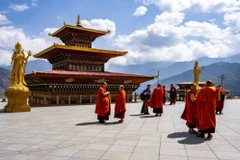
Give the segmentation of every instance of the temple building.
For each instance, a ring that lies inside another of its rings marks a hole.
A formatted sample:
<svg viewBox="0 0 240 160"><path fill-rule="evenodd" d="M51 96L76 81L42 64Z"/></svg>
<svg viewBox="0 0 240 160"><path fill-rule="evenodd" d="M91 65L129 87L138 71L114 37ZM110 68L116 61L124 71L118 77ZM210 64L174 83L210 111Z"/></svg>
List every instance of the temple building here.
<svg viewBox="0 0 240 160"><path fill-rule="evenodd" d="M124 85L125 90L127 94L127 101L131 102L133 98L132 93L138 88L141 83L154 79L154 76L149 76L133 74L112 72L105 71L105 64L110 58L114 58L120 56L124 56L128 52L98 49L92 48L92 42L99 37L110 33L110 31L106 31L108 32L83 27L80 23L80 18L78 15L78 21L76 26L66 24L55 32L48 35L59 38L66 45L54 44L41 52L34 55L35 58L47 59L52 65L52 70L39 72L34 70L33 73L25 75L25 79L32 94L29 99L30 105L49 105L72 104L95 103L97 91L101 82L107 82L108 86L107 90L111 92L111 101L114 102L120 85Z"/></svg>

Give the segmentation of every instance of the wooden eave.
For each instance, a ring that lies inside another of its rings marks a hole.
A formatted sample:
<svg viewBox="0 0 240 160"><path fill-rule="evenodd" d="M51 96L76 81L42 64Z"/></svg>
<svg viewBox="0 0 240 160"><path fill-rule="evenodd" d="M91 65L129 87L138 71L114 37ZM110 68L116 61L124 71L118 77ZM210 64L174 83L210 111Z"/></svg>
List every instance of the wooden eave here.
<svg viewBox="0 0 240 160"><path fill-rule="evenodd" d="M99 37L107 34L110 33L110 30L106 32L106 31L97 30L88 28L86 28L79 26L75 26L67 24L65 24L65 25L53 33L48 35L51 35L49 36L61 38L67 34L71 32L80 33L84 33L88 35L93 35L91 36Z"/></svg>
<svg viewBox="0 0 240 160"><path fill-rule="evenodd" d="M97 56L111 58L121 56L125 56L123 55L127 54L127 51L121 51L105 50L101 49L89 48L75 46L71 46L55 44L46 49L41 52L34 55L35 58L40 58L49 59L53 57L57 56L61 54L75 54L82 55Z"/></svg>

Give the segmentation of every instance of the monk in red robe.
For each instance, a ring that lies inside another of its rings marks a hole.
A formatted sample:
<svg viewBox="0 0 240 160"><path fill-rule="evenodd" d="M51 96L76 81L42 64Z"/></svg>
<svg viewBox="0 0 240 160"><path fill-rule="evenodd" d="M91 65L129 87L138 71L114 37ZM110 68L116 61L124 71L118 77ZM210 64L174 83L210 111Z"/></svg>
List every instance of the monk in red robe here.
<svg viewBox="0 0 240 160"><path fill-rule="evenodd" d="M124 87L122 84L119 88L119 93L116 97L115 109L115 113L114 117L116 118L120 118L119 123L122 123L124 121L126 109L126 92L124 91Z"/></svg>
<svg viewBox="0 0 240 160"><path fill-rule="evenodd" d="M183 119L187 121L186 124L188 126L189 130L190 133L194 134L198 133L193 129L196 127L197 117L197 109L195 100L196 92L196 84L194 83L192 83L190 87L190 90L187 91L185 97L185 108L183 113L181 117Z"/></svg>
<svg viewBox="0 0 240 160"><path fill-rule="evenodd" d="M167 103L166 102L166 92L164 84L163 86L163 104Z"/></svg>
<svg viewBox="0 0 240 160"><path fill-rule="evenodd" d="M110 96L110 92L106 92L107 84L105 81L104 84L103 82L98 90L97 98L96 101L96 105L95 112L98 116L99 123L105 123L105 120L109 120L109 116L111 111Z"/></svg>
<svg viewBox="0 0 240 160"><path fill-rule="evenodd" d="M220 86L218 86L218 87L220 94L220 101L217 101L216 115L217 114L222 114L222 111L224 107L225 93L224 89Z"/></svg>
<svg viewBox="0 0 240 160"><path fill-rule="evenodd" d="M196 97L197 109L197 128L198 128L200 133L196 135L199 137L204 138L206 132L208 135L207 139L208 138L212 138L212 134L210 133L215 133L216 123L216 102L220 97L218 90L214 87L213 86L212 82L210 80L206 82L206 86L204 88L200 89Z"/></svg>
<svg viewBox="0 0 240 160"><path fill-rule="evenodd" d="M156 88L153 91L153 93L151 97L148 101L146 105L152 108L153 108L153 112L157 114L154 116L158 116L159 115L160 117L163 112L163 89L159 83Z"/></svg>
<svg viewBox="0 0 240 160"><path fill-rule="evenodd" d="M176 88L172 85L174 84L171 84L170 89L170 105L171 105L176 103L176 99L177 93Z"/></svg>

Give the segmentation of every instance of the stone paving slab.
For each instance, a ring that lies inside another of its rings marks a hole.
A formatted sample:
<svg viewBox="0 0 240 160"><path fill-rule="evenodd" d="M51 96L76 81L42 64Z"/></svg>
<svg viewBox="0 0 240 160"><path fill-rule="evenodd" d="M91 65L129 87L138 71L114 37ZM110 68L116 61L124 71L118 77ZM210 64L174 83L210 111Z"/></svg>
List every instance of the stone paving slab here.
<svg viewBox="0 0 240 160"><path fill-rule="evenodd" d="M180 117L184 108L184 102L178 102L175 106L164 105L164 113L162 117L156 117L152 114L147 116L139 114L142 103L135 103L127 104L127 110L125 122L121 124L116 123L119 120L111 118L106 124L98 124L94 112L94 105L65 106L33 107L32 112L20 113L0 113L0 160L97 160L171 160L240 160L240 100L226 100L223 115L217 115L217 128L212 140L207 140L198 138L194 135L189 134L185 122ZM0 102L0 110L6 103Z"/></svg>

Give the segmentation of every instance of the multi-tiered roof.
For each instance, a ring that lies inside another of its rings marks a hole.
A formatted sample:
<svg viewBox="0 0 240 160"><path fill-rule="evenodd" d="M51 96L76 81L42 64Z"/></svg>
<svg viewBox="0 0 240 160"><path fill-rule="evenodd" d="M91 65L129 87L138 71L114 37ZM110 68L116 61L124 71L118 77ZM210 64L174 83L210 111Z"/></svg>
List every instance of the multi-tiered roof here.
<svg viewBox="0 0 240 160"><path fill-rule="evenodd" d="M54 44L48 48L34 55L35 58L40 58L47 59L52 65L53 70L40 72L35 72L26 76L27 82L29 85L39 83L69 83L65 81L66 77L70 77L74 80L70 83L86 84L96 83L97 79L105 79L108 83L115 84L123 84L127 82L131 84L139 84L146 81L153 79L153 76L148 76L122 73L106 72L104 66L107 61L111 58L123 56L128 52L124 51L118 51L98 49L92 48L92 43L95 39L99 37L110 33L110 31L102 31L93 29L85 28L81 25L80 20L80 16L78 16L77 25L75 26L67 24L64 21L64 26L59 29L55 32L48 35L55 37L60 38L65 45L59 44Z"/></svg>

